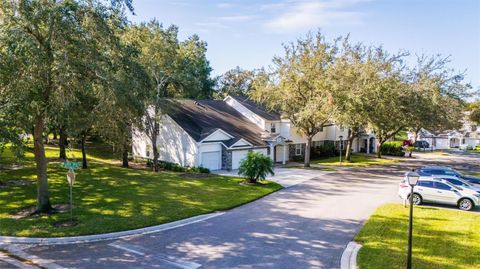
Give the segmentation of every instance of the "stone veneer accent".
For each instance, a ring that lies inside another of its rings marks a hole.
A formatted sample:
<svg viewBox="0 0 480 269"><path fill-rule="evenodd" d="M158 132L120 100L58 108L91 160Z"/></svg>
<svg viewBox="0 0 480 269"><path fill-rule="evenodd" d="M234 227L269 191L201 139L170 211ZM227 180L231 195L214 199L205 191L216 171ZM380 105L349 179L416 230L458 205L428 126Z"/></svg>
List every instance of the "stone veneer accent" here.
<svg viewBox="0 0 480 269"><path fill-rule="evenodd" d="M222 161L221 169L224 170L231 170L232 168L232 152L231 150L227 150L225 146L222 145L222 151L221 156L222 154L222 158L221 163Z"/></svg>

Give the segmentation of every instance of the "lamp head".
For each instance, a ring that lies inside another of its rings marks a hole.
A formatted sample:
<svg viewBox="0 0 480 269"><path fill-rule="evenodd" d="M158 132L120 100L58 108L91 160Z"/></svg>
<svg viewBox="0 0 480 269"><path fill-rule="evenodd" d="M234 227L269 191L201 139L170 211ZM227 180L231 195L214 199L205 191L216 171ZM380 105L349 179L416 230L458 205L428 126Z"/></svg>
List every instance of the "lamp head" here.
<svg viewBox="0 0 480 269"><path fill-rule="evenodd" d="M339 137L339 140L343 140L343 136L341 134Z"/></svg>
<svg viewBox="0 0 480 269"><path fill-rule="evenodd" d="M408 184L411 186L413 186L417 185L420 175L416 172L414 171L412 171L407 173Z"/></svg>

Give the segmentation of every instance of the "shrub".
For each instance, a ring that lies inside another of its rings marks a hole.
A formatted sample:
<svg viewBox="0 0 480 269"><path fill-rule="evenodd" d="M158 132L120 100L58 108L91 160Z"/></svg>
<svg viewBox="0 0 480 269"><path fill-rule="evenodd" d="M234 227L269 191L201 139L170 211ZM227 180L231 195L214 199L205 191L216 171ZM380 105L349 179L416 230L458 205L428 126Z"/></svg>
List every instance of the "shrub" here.
<svg viewBox="0 0 480 269"><path fill-rule="evenodd" d="M259 180L264 180L268 174L275 175L273 170L274 164L273 160L269 157L262 154L258 152L249 151L246 157L240 163L238 174L247 178L250 183L255 183Z"/></svg>
<svg viewBox="0 0 480 269"><path fill-rule="evenodd" d="M210 173L210 171L208 168L198 167L184 167L179 164L171 162L165 161L159 161L159 168L168 171L179 172L183 172L202 173ZM152 164L152 160L147 160L147 166L150 162L150 168Z"/></svg>
<svg viewBox="0 0 480 269"><path fill-rule="evenodd" d="M382 155L399 156L405 156L405 152L403 151L402 142L400 141L395 141L391 142L388 142L384 143L381 147L381 151Z"/></svg>
<svg viewBox="0 0 480 269"><path fill-rule="evenodd" d="M311 153L311 157L314 158L325 158L339 156L339 152L338 148L336 148L334 144L330 142L326 142L325 144L312 148ZM342 155L344 156L346 152L345 148L343 151L342 149Z"/></svg>
<svg viewBox="0 0 480 269"><path fill-rule="evenodd" d="M210 170L208 168L200 167L190 167L189 169L188 167L188 172L197 173L210 173Z"/></svg>

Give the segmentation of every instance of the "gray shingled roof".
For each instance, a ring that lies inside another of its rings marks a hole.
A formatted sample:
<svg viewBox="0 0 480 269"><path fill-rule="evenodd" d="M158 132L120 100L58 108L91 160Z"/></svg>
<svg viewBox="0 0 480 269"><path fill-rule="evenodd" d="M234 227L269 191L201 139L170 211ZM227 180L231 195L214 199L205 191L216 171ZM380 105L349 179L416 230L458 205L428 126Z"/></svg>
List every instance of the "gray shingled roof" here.
<svg viewBox="0 0 480 269"><path fill-rule="evenodd" d="M233 139L223 142L229 147L242 138L249 142L255 146L267 146L266 142L262 140L261 135L264 131L254 124L225 102L220 100L195 100L182 99L178 100L168 100L168 107L167 114L189 134L197 142L202 140L217 130L220 129L235 137Z"/></svg>
<svg viewBox="0 0 480 269"><path fill-rule="evenodd" d="M247 97L241 96L230 96L239 102L252 112L267 120L273 121L280 120L281 118L281 114L277 112L269 111L267 108L260 104L253 101Z"/></svg>

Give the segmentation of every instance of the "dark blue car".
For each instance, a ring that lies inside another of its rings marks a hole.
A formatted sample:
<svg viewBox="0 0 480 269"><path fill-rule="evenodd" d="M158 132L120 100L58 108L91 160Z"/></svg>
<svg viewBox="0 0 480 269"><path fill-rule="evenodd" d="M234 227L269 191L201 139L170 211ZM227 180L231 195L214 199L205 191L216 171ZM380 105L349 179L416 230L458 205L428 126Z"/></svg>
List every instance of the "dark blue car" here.
<svg viewBox="0 0 480 269"><path fill-rule="evenodd" d="M421 176L435 176L442 175L455 176L464 180L472 184L476 184L480 185L480 177L465 175L449 167L443 166L427 166L419 169L417 169L417 173Z"/></svg>

